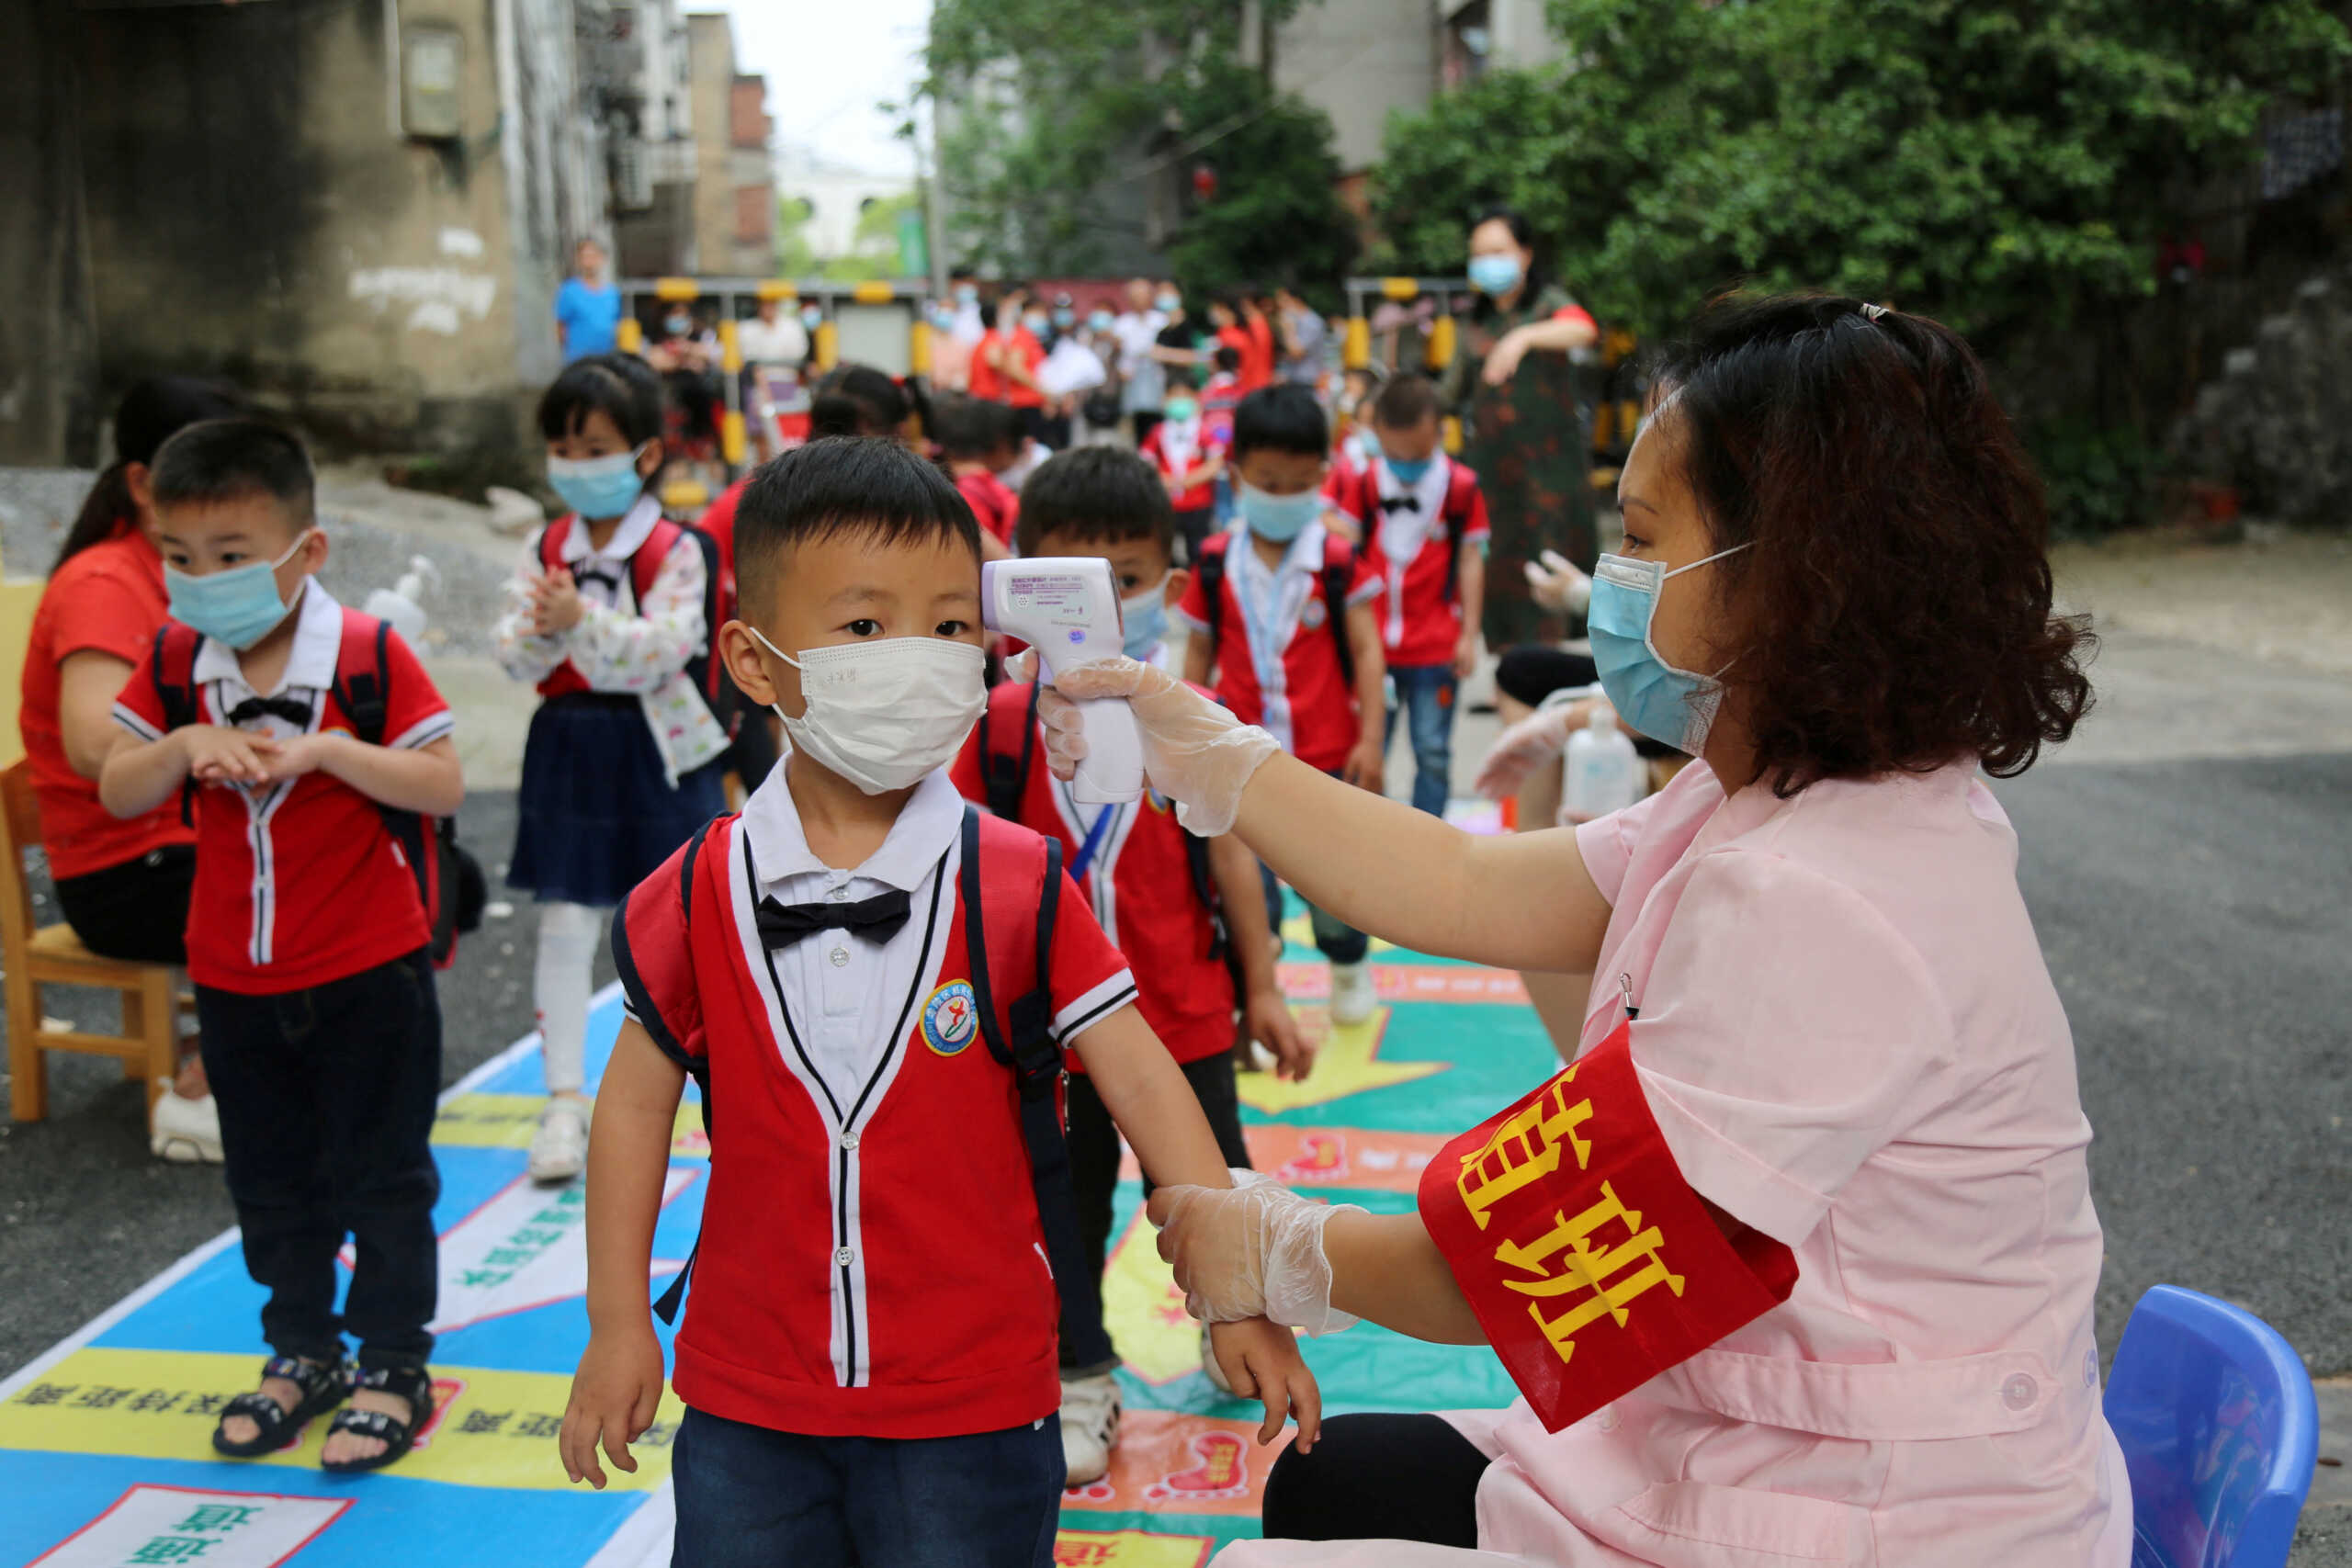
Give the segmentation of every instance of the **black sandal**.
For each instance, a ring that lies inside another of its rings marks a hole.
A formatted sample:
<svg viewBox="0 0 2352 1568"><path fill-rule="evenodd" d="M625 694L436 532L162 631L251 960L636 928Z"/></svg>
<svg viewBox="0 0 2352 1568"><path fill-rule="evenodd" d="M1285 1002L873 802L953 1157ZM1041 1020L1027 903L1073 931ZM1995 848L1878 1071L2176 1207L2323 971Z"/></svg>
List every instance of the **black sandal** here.
<svg viewBox="0 0 2352 1568"><path fill-rule="evenodd" d="M258 1429L255 1438L242 1443L229 1439L217 1423L210 1438L217 1452L231 1458L250 1458L277 1451L297 1441L304 1423L345 1402L350 1387L348 1368L340 1359L331 1362L276 1355L264 1363L263 1378L282 1378L299 1385L302 1397L291 1410L283 1407L272 1396L257 1390L235 1396L222 1411L222 1421L233 1415L253 1419Z"/></svg>
<svg viewBox="0 0 2352 1568"><path fill-rule="evenodd" d="M432 1381L424 1369L413 1368L373 1369L354 1373L348 1386L353 1393L368 1388L406 1400L412 1409L405 1420L379 1411L349 1409L339 1411L328 1428L328 1436L341 1432L382 1440L386 1446L382 1451L366 1458L345 1461L321 1461L323 1471L335 1473L359 1473L386 1467L404 1456L413 1447L419 1433L431 1418L434 1407Z"/></svg>

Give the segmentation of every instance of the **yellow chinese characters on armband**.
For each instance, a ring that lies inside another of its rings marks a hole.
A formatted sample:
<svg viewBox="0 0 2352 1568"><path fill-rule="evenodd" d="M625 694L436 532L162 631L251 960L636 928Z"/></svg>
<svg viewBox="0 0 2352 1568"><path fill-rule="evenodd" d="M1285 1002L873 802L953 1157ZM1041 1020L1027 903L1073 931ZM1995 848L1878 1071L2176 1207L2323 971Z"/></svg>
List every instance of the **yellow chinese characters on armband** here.
<svg viewBox="0 0 2352 1568"><path fill-rule="evenodd" d="M1451 1142L1425 1171L1418 1198L1422 1217L1507 1370L1548 1428L1557 1431L1701 1350L1788 1298L1797 1275L1792 1253L1753 1230L1727 1239L1702 1198L1684 1180L1651 1114L1631 1059L1629 1028L1623 1027L1527 1099Z"/></svg>

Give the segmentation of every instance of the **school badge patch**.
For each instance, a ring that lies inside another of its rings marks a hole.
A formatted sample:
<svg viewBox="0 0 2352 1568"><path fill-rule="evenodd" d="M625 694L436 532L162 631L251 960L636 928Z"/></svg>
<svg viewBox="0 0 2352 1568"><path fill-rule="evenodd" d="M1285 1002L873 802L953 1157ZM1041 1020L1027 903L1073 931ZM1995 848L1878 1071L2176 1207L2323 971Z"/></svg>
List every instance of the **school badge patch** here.
<svg viewBox="0 0 2352 1568"><path fill-rule="evenodd" d="M927 999L922 1010L921 1027L925 1043L935 1054L950 1057L959 1055L978 1035L977 1000L972 986L966 980L956 980L939 987Z"/></svg>

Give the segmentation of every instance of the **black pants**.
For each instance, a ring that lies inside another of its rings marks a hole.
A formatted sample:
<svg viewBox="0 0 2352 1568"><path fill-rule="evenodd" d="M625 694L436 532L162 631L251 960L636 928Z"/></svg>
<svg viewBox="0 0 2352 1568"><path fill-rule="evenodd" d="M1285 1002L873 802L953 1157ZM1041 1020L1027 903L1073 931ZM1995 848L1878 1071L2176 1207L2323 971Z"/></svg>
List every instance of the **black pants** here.
<svg viewBox="0 0 2352 1568"><path fill-rule="evenodd" d="M1102 1283L1122 1154L1119 1133L1090 1079L1075 1073L1068 1081L1068 1134L1086 1278L1061 1283L1060 1364L1066 1374L1089 1375L1114 1370L1118 1359L1102 1321ZM1229 1051L1181 1066L1229 1168L1250 1168L1249 1155L1239 1122L1233 1054ZM1147 1173L1143 1192L1148 1201L1154 1185Z"/></svg>
<svg viewBox="0 0 2352 1568"><path fill-rule="evenodd" d="M441 1022L430 959L422 951L306 990L251 996L198 986L197 993L205 1065L219 1107L228 1186L236 1208L249 1275L271 1292L261 1315L264 1337L277 1354L339 1359L344 1330L359 1339L363 1368L420 1367L430 1355L437 1285L436 1239L432 1211L440 1182L429 1145L441 1069ZM341 1321L334 1312L337 1253L347 1234L355 1244L356 1264Z"/></svg>
<svg viewBox="0 0 2352 1568"><path fill-rule="evenodd" d="M1490 1461L1451 1425L1432 1415L1373 1413L1328 1417L1311 1454L1287 1449L1277 1461L1267 1482L1261 1517L1265 1538L1307 1540L1402 1540L1469 1550L1476 1548L1476 1495Z"/></svg>
<svg viewBox="0 0 2352 1568"><path fill-rule="evenodd" d="M64 920L91 953L126 962L185 964L185 939L195 869L194 846L175 844L160 847L141 856L95 872L55 881L55 887Z"/></svg>

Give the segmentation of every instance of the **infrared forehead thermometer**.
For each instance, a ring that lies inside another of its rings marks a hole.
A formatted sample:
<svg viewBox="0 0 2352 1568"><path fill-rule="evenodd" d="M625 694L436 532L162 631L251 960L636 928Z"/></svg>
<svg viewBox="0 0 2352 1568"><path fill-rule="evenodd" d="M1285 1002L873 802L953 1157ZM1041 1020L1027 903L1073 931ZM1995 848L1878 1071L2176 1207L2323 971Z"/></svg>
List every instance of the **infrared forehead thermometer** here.
<svg viewBox="0 0 2352 1568"><path fill-rule="evenodd" d="M985 562L982 567L982 620L989 629L1021 638L1037 649L1041 679L1051 684L1057 672L1124 653L1119 592L1108 561L1098 558L1036 558ZM1073 797L1084 804L1126 803L1139 799L1144 786L1139 732L1124 698L1101 698L1079 703L1088 750L1072 782Z"/></svg>

